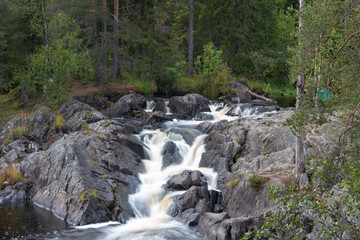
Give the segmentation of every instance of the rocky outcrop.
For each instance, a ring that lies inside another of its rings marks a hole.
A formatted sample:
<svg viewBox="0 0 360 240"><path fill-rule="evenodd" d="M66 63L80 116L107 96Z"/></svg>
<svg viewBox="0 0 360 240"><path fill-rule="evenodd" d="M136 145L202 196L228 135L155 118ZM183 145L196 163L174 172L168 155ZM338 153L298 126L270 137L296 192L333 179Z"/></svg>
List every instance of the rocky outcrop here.
<svg viewBox="0 0 360 240"><path fill-rule="evenodd" d="M80 130L83 126L85 124L87 124L97 122L106 118L103 114L86 104L81 102L75 101L72 103L67 103L62 106L59 111L60 114L65 118L66 122L65 128L63 130L67 133Z"/></svg>
<svg viewBox="0 0 360 240"><path fill-rule="evenodd" d="M246 118L236 120L231 122L203 123L198 127L209 135L206 141L206 151L203 155L200 165L204 167L213 167L218 173L218 187L223 191L223 205L227 211L221 214L209 213L202 214L196 230L208 239L239 239L246 232L261 226L264 216L276 205L267 193L266 188L291 181L295 158L294 151L295 137L290 130L282 125L286 118L290 116L292 112L284 112L272 117L257 120Z"/></svg>
<svg viewBox="0 0 360 240"><path fill-rule="evenodd" d="M197 113L204 112L208 112L210 111L209 106L209 100L202 96L198 94L188 94L184 96L178 96L170 98L169 102L169 106L173 114L182 116L182 118L189 119L195 117Z"/></svg>
<svg viewBox="0 0 360 240"><path fill-rule="evenodd" d="M59 217L73 224L85 224L113 220L125 221L134 214L127 201L127 195L135 192L136 188L140 181L137 176L143 169L140 158L143 157L141 145L128 137L120 131L113 133L109 128L95 124L89 126L90 131L75 132L58 140L46 151L36 152L26 157L21 163L21 168L32 187L31 189L32 203L51 210Z"/></svg>

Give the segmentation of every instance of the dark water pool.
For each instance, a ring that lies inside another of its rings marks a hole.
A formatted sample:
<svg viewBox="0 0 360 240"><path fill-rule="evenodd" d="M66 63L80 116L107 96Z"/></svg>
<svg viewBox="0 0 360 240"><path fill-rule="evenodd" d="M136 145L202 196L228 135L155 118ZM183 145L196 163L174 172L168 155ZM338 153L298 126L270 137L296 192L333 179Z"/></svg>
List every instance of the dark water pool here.
<svg viewBox="0 0 360 240"><path fill-rule="evenodd" d="M54 238L58 232L68 229L70 230L72 228L66 222L59 219L54 216L51 212L38 207L28 203L22 203L24 204L8 205L0 206L0 240L15 239L39 239Z"/></svg>

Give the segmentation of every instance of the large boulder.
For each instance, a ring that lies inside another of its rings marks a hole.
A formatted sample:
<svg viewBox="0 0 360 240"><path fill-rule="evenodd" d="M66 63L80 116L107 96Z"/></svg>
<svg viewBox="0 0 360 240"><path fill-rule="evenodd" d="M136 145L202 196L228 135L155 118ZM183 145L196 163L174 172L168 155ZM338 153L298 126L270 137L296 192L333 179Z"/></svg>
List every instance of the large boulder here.
<svg viewBox="0 0 360 240"><path fill-rule="evenodd" d="M207 187L207 182L205 176L199 171L194 171L186 170L182 172L182 173L171 176L169 180L167 182L164 188L168 191L175 191L188 190L190 187L195 186L202 186Z"/></svg>
<svg viewBox="0 0 360 240"><path fill-rule="evenodd" d="M175 164L180 164L182 160L182 158L178 148L174 142L170 141L168 141L163 148L162 153L162 169L164 169L169 166Z"/></svg>
<svg viewBox="0 0 360 240"><path fill-rule="evenodd" d="M95 123L89 125L90 130L72 133L64 136L50 146L49 150L36 152L29 155L21 162L21 168L31 186L30 193L32 197L32 202L39 206L49 209L56 215L72 224L79 225L114 220L124 222L135 214L127 200L128 194L134 193L140 181L137 173L144 171L141 159L144 155L141 144L135 139L121 132L122 127Z"/></svg>
<svg viewBox="0 0 360 240"><path fill-rule="evenodd" d="M123 96L115 103L113 107L110 112L108 113L112 115L110 116L119 117L129 113L131 111L138 110L136 111L141 111L145 107L146 101L145 97L141 95L137 94L129 94Z"/></svg>
<svg viewBox="0 0 360 240"><path fill-rule="evenodd" d="M201 112L208 112L210 111L209 106L209 100L206 98L198 94L188 94L184 96L177 96L170 98L169 102L169 106L172 113L177 114L181 116L183 116L183 118L190 119L196 116L196 114L200 113Z"/></svg>

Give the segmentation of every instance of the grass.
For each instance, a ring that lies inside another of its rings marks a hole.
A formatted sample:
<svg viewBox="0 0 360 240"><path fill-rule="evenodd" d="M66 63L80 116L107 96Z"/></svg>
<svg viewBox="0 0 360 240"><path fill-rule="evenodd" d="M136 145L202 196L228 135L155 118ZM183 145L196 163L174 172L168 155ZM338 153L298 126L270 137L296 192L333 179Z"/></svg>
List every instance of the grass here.
<svg viewBox="0 0 360 240"><path fill-rule="evenodd" d="M144 95L152 93L154 93L158 90L157 89L155 82L153 81L138 77L137 76L132 74L127 74L122 80L122 82L126 82L129 83L134 86L134 88L136 92Z"/></svg>
<svg viewBox="0 0 360 240"><path fill-rule="evenodd" d="M103 141L105 140L105 136L102 132L99 136L100 140Z"/></svg>
<svg viewBox="0 0 360 240"><path fill-rule="evenodd" d="M26 182L27 180L23 175L23 174L19 169L15 168L10 168L4 173L0 175L0 190L3 186L8 185L14 185L19 182Z"/></svg>
<svg viewBox="0 0 360 240"><path fill-rule="evenodd" d="M107 122L101 124L101 126L106 128L110 126L111 125L111 121L107 121Z"/></svg>
<svg viewBox="0 0 360 240"><path fill-rule="evenodd" d="M258 175L254 174L256 175L251 176L248 180L250 184L250 188L251 187L258 191L261 190L261 189L265 183L269 181L270 179L267 177L262 176Z"/></svg>

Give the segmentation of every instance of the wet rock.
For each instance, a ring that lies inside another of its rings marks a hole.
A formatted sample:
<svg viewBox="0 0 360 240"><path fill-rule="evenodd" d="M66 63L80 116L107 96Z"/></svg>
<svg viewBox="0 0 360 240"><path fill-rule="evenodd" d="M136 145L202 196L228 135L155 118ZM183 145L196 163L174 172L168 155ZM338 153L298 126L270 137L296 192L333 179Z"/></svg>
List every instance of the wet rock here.
<svg viewBox="0 0 360 240"><path fill-rule="evenodd" d="M160 98L156 98L152 100L156 103L154 104L156 104L154 110L153 110L154 112L157 111L166 113L165 99Z"/></svg>
<svg viewBox="0 0 360 240"><path fill-rule="evenodd" d="M162 169L164 169L169 166L173 164L180 164L182 160L179 150L174 142L170 141L166 143L163 149L162 154L163 156Z"/></svg>
<svg viewBox="0 0 360 240"><path fill-rule="evenodd" d="M210 111L209 106L209 100L202 96L198 94L188 94L184 96L178 96L170 98L169 102L169 106L171 110L172 113L181 115L182 116L187 119L190 119L196 116L197 113L204 112L208 112Z"/></svg>
<svg viewBox="0 0 360 240"><path fill-rule="evenodd" d="M207 187L207 182L205 176L199 171L194 171L186 170L179 174L173 175L167 182L164 188L168 191L175 191L188 190L190 187L195 186L202 186ZM186 201L188 200L190 199L186 199Z"/></svg>
<svg viewBox="0 0 360 240"><path fill-rule="evenodd" d="M15 186L8 186L3 189L2 191L0 188L0 204L16 203L23 202L28 198L26 191L27 191L27 187L25 183L21 182L19 182L14 185Z"/></svg>

